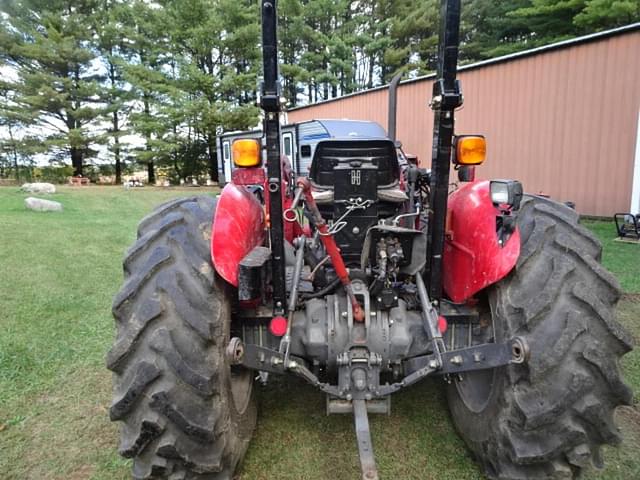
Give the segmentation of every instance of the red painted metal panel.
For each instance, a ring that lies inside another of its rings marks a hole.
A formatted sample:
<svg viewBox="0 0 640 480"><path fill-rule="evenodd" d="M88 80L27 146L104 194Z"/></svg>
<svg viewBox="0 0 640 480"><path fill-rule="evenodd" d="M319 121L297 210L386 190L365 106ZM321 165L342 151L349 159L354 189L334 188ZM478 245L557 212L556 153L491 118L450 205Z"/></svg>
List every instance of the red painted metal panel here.
<svg viewBox="0 0 640 480"><path fill-rule="evenodd" d="M237 168L232 171L232 177L231 182L237 185L257 185L264 186L266 181L266 174L265 169L261 167L255 168Z"/></svg>
<svg viewBox="0 0 640 480"><path fill-rule="evenodd" d="M503 245L499 244L496 229L496 217L500 212L491 201L488 180L466 184L451 194L449 200L448 223L443 261L443 287L449 298L455 302L463 302L481 290L505 277L515 267L520 251L520 234L517 228Z"/></svg>
<svg viewBox="0 0 640 480"><path fill-rule="evenodd" d="M263 208L258 199L244 187L229 183L224 188L218 200L214 217L211 239L211 252L212 260L217 272L228 282L234 286L238 286L238 269L240 261L255 247L261 245L264 240L265 217Z"/></svg>

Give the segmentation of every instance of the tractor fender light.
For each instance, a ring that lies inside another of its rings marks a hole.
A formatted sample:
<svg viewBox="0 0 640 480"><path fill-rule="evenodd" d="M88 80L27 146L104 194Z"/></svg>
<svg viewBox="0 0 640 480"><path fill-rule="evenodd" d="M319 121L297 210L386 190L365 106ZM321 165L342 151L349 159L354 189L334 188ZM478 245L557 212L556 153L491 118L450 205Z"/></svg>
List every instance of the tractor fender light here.
<svg viewBox="0 0 640 480"><path fill-rule="evenodd" d="M480 165L486 160L486 140L484 136L478 135L464 135L455 137L455 148L453 162L458 165Z"/></svg>
<svg viewBox="0 0 640 480"><path fill-rule="evenodd" d="M255 139L238 139L233 142L232 149L232 156L234 164L238 167L255 167L261 164L261 149L259 140Z"/></svg>
<svg viewBox="0 0 640 480"><path fill-rule="evenodd" d="M272 318L269 325L269 329L272 334L277 337L282 337L287 332L288 322L286 318L282 316L277 316Z"/></svg>
<svg viewBox="0 0 640 480"><path fill-rule="evenodd" d="M519 209L523 194L522 184L518 181L512 180L492 180L490 183L490 194L492 203L497 206L503 205L507 205L515 210Z"/></svg>

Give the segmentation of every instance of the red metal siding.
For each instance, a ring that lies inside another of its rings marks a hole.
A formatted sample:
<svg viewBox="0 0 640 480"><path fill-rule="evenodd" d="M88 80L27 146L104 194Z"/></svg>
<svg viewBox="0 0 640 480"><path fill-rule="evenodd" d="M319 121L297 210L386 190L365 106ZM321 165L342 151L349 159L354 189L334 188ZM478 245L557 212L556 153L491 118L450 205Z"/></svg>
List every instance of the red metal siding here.
<svg viewBox="0 0 640 480"><path fill-rule="evenodd" d="M536 54L460 72L465 100L464 107L456 114L458 133L483 133L488 140L488 160L478 171L478 178L518 178L528 192L543 192L561 201L574 201L582 214L609 216L614 212L628 210L631 197L633 167L640 97L640 31L627 33ZM398 92L398 137L403 143L405 151L417 154L424 166L430 164L433 115L427 104L431 94L431 81L424 80L401 85ZM288 122L297 122L314 118L344 118L374 120L386 127L387 115L387 91L383 89L289 112Z"/></svg>

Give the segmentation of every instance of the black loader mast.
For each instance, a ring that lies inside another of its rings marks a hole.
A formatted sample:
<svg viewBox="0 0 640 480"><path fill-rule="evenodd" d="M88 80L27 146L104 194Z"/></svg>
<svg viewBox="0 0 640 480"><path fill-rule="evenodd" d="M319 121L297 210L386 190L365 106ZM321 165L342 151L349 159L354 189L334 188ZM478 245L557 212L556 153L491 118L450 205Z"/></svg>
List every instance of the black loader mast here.
<svg viewBox="0 0 640 480"><path fill-rule="evenodd" d="M441 19L437 73L437 78L433 88L433 97L431 105L435 113L434 124L430 190L429 235L428 249L429 275L428 281L429 295L432 301L439 301L442 296L442 258L444 245L452 145L454 130L454 111L462 105L463 99L459 82L456 78L457 70L460 19L461 11L461 0L441 0Z"/></svg>
<svg viewBox="0 0 640 480"><path fill-rule="evenodd" d="M269 192L270 238L272 257L273 306L275 315L283 315L286 302L283 213L282 202L282 171L280 148L280 118L281 107L278 74L277 27L276 0L262 0L262 38L263 60L263 80L260 101L260 105L264 112L264 130L266 142L268 186Z"/></svg>

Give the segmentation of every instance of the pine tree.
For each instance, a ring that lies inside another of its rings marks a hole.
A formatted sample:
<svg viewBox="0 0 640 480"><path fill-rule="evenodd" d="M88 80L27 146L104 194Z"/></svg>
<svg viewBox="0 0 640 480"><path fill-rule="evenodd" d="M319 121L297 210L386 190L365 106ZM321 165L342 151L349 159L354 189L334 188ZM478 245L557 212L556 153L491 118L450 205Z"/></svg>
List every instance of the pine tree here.
<svg viewBox="0 0 640 480"><path fill-rule="evenodd" d="M129 115L133 131L145 140L145 147L135 149L135 156L138 163L146 166L148 184L155 184L155 161L159 154L156 150L162 143L162 139L167 133L167 125L158 114L159 107L162 103L167 89L167 80L164 71L170 53L168 32L170 28L170 21L164 9L143 0L134 0L130 5L129 13L123 26L127 31L127 49L131 60L124 66L123 75L127 83L131 85L131 92L134 96L135 107Z"/></svg>
<svg viewBox="0 0 640 480"><path fill-rule="evenodd" d="M288 102L288 106L295 107L298 102L298 94L303 93L302 85L310 80L309 72L300 65L300 59L304 50L304 44L302 39L305 26L303 15L303 6L301 0L280 0L279 5L279 16L278 27L280 56L282 61L280 69L283 85L283 92Z"/></svg>
<svg viewBox="0 0 640 480"><path fill-rule="evenodd" d="M581 12L574 17L574 24L580 28L599 30L608 28L612 28L640 21L640 3L636 0L587 0L585 5Z"/></svg>
<svg viewBox="0 0 640 480"><path fill-rule="evenodd" d="M132 108L133 93L125 81L124 76L124 66L130 61L131 53L126 41L132 35L132 30L127 24L127 19L130 14L129 5L115 0L101 0L100 8L93 17L94 39L95 46L100 55L105 72L101 93L101 97L105 105L103 112L104 118L110 125L105 135L110 139L109 150L113 155L114 161L115 183L120 184L122 180L122 158L123 150L127 147L122 145L121 138L129 132L126 126L128 116Z"/></svg>
<svg viewBox="0 0 640 480"><path fill-rule="evenodd" d="M186 152L197 151L196 145L204 144L206 148L210 179L218 181L218 168L215 144L216 133L219 129L228 130L246 129L257 125L259 111L256 105L257 78L261 67L259 45L259 12L256 3L250 0L173 0L165 2L165 8L171 19L172 28L168 30L179 73L179 87L186 95L181 101L186 102L182 108L186 112L190 112L182 129L187 132L185 146L180 149Z"/></svg>
<svg viewBox="0 0 640 480"><path fill-rule="evenodd" d="M371 45L375 60L377 54L381 55L377 61L381 67L381 76L383 81L387 82L397 73L406 73L413 76L423 74L435 68L437 45L439 2L435 0L427 0L423 2L413 2L409 0L386 0L376 3L376 17L382 19L379 23L381 30L377 37L378 41Z"/></svg>
<svg viewBox="0 0 640 480"><path fill-rule="evenodd" d="M96 4L90 0L13 0L3 3L0 27L0 57L4 65L12 68L19 79L11 85L16 93L14 100L29 117L28 124L38 129L51 154L69 155L76 175L82 175L84 159L95 153L90 147L97 139L88 128L101 113L100 107L98 77L94 67L95 55L90 47L91 35L89 20L95 11Z"/></svg>
<svg viewBox="0 0 640 480"><path fill-rule="evenodd" d="M20 181L21 140L18 136L24 125L29 119L28 115L22 112L15 101L16 92L12 87L11 83L4 81L0 81L0 126L4 131L5 135L0 140L0 147L2 176L6 178L8 170L13 170L14 176L17 181Z"/></svg>
<svg viewBox="0 0 640 480"><path fill-rule="evenodd" d="M0 121L13 139L4 140L0 175L15 168L15 159L27 161L34 152L33 134L37 134L51 158L70 157L76 174L81 174L84 162L93 154L93 143L108 141L118 182L122 173L126 134L136 134L144 140L144 146L133 151L136 163L146 166L150 183L154 183L156 166L181 179L208 171L211 178L217 181L216 132L258 127L259 112L255 98L261 69L259 8L256 0L6 0L0 10L0 65L15 73L5 80L5 96L0 105ZM435 69L439 20L439 0L416 2L409 0L279 0L279 33L283 92L290 106L322 100L387 83L398 71L412 77ZM640 20L640 3L630 0L469 0L462 11L461 61L476 61Z"/></svg>
<svg viewBox="0 0 640 480"><path fill-rule="evenodd" d="M497 2L493 0L473 0L466 5L462 13L460 59L465 63L483 60L502 55L508 54L527 47L527 42L531 41L532 32L528 20L519 16L514 17L511 13L531 6L531 0L502 0Z"/></svg>

